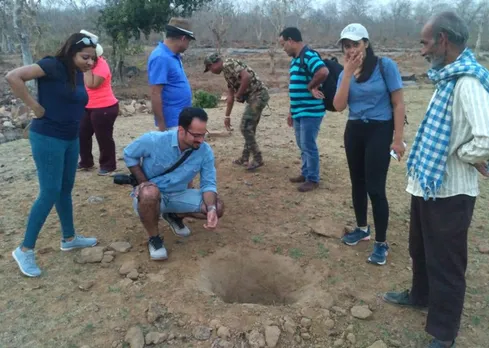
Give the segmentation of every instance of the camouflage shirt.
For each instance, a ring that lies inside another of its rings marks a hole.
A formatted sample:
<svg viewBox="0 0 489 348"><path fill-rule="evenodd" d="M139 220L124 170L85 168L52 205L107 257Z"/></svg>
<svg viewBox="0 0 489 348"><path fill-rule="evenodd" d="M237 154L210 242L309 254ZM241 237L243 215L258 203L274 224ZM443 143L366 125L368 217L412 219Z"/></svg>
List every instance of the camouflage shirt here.
<svg viewBox="0 0 489 348"><path fill-rule="evenodd" d="M251 77L249 85L245 93L246 96L250 96L267 88L266 87L253 70L244 63L238 60L230 58L226 58L223 63L223 71L224 77L228 85L228 88L232 88L236 94L241 86L240 75L241 72L244 68L249 73Z"/></svg>

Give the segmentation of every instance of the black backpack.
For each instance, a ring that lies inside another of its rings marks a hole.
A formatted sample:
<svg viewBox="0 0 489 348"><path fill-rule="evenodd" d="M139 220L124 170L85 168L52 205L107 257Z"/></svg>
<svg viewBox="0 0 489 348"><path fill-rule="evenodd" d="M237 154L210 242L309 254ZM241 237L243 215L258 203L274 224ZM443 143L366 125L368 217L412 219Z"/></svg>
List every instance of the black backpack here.
<svg viewBox="0 0 489 348"><path fill-rule="evenodd" d="M330 59L322 59L320 54L317 52L307 47L301 51L299 58L300 60L300 68L304 69L311 79L313 75L310 72L307 68L307 66L304 61L304 55L306 51L310 51L314 52L321 58L328 69L329 73L326 79L322 84L320 88L325 97L323 100L326 110L335 112L336 110L333 105L334 96L335 96L337 88L337 84L340 73L343 71L343 66L339 64L337 59L334 57Z"/></svg>

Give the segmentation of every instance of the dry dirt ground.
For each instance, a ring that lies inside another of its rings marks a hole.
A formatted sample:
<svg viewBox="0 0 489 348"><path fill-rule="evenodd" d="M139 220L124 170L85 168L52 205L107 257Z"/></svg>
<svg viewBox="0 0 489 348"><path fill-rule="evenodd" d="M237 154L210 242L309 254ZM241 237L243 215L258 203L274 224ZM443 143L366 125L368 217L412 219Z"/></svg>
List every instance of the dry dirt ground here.
<svg viewBox="0 0 489 348"><path fill-rule="evenodd" d="M78 173L74 192L75 222L79 233L98 237L103 250L96 250L93 261L100 261L105 250L104 262L80 264L81 251L61 252L59 248L60 230L56 212L51 213L39 237L37 260L44 273L38 280L22 277L10 253L21 242L28 213L39 187L28 141L22 140L0 145L0 280L0 348L31 347L143 347L143 335L157 347L273 347L278 338L277 347L368 347L381 340L374 347L425 347L429 338L423 331L426 314L390 306L382 302L379 295L388 290L402 290L409 287L411 274L407 245L409 208L409 196L405 191L405 162L391 162L388 185L391 214L388 236L391 248L387 266L377 267L365 263L373 244L365 242L353 248L342 245L339 239L345 226L354 224L349 177L342 141L346 114L330 114L324 119L319 137L322 181L318 190L303 195L287 179L299 173L299 154L292 131L284 122L288 107L287 93L274 93L258 129L258 139L267 165L250 174L230 162L240 154L243 143L238 127L242 105L235 105L232 122L236 130L230 137L212 137L208 139L215 152L219 190L227 209L216 231L205 231L202 221L187 221L194 234L186 240L176 239L162 220L160 227L170 253L169 260L162 263L149 261L143 228L133 212L128 187L114 185L111 178L97 176L95 172ZM489 255L481 253L487 244L487 206L489 195L487 181L481 179L481 190L470 232L466 303L458 345L463 348L486 347L489 337L487 329L489 297ZM410 144L432 92L432 86L422 85L405 88L410 125L406 128L406 141ZM149 114L117 119L115 133L118 156L131 140L154 127ZM196 78L199 68L189 72L193 86L223 86L222 77ZM222 130L223 104L209 111L209 130ZM112 242L127 242L132 247L126 252L111 252ZM141 82L117 93L145 93L146 88ZM287 79L267 76L263 77L282 88ZM120 170L125 171L123 162L119 161Z"/></svg>

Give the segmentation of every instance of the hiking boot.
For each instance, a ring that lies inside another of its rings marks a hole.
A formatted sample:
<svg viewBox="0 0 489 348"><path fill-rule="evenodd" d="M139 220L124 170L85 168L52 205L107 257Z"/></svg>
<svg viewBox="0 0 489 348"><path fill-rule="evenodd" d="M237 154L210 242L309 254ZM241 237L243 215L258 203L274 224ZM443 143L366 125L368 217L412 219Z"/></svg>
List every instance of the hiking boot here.
<svg viewBox="0 0 489 348"><path fill-rule="evenodd" d="M155 237L150 237L148 243L148 248L151 260L165 260L168 258L167 251L160 236L153 236Z"/></svg>
<svg viewBox="0 0 489 348"><path fill-rule="evenodd" d="M384 265L386 264L386 260L388 253L389 247L387 243L374 242L374 249L371 255L369 256L368 261L369 262L373 264L380 265Z"/></svg>
<svg viewBox="0 0 489 348"><path fill-rule="evenodd" d="M388 292L384 293L382 297L385 302L399 306L410 307L414 309L422 311L422 312L427 314L428 310L427 306L419 305L413 303L411 299L409 294L410 294L409 290L406 290L402 292Z"/></svg>
<svg viewBox="0 0 489 348"><path fill-rule="evenodd" d="M370 226L368 226L367 231L362 230L361 228L357 227L351 232L350 233L346 233L341 239L344 244L351 246L357 245L360 241L366 241L370 240Z"/></svg>
<svg viewBox="0 0 489 348"><path fill-rule="evenodd" d="M427 348L455 348L456 346L455 341L449 342L445 342L435 339L433 339L430 343Z"/></svg>
<svg viewBox="0 0 489 348"><path fill-rule="evenodd" d="M189 228L183 223L183 218L178 217L175 213L164 213L163 217L167 223L168 223L172 230L175 235L179 237L186 237L190 236L191 232Z"/></svg>
<svg viewBox="0 0 489 348"><path fill-rule="evenodd" d="M298 191L303 192L308 192L318 188L319 187L319 183L308 181L307 181L298 187Z"/></svg>
<svg viewBox="0 0 489 348"><path fill-rule="evenodd" d="M37 265L35 259L35 255L33 250L22 251L21 247L19 247L13 251L12 255L14 259L17 263L20 270L23 274L29 277L38 277L41 275L41 271Z"/></svg>
<svg viewBox="0 0 489 348"><path fill-rule="evenodd" d="M304 183L306 180L304 176L303 175L299 175L301 176L291 178L288 180L292 183Z"/></svg>

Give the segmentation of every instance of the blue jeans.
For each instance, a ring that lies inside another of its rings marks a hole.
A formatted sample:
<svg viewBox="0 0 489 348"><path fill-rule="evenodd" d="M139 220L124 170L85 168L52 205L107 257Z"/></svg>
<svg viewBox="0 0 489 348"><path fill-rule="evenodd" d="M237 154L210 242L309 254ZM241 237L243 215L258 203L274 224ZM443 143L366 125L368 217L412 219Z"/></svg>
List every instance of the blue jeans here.
<svg viewBox="0 0 489 348"><path fill-rule="evenodd" d="M320 127L323 117L300 117L293 119L293 125L297 144L301 151L302 166L301 171L301 175L305 177L307 181L318 183L320 179L319 170L319 154L316 142Z"/></svg>
<svg viewBox="0 0 489 348"><path fill-rule="evenodd" d="M74 236L73 210L72 197L71 195L75 180L79 153L79 138L69 141L47 136L31 131L29 135L33 157L36 165L38 175L40 190L39 195L34 204L29 215L26 231L23 244L25 248L34 249L38 235L54 204L61 223L63 238L66 239Z"/></svg>

